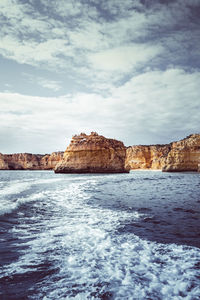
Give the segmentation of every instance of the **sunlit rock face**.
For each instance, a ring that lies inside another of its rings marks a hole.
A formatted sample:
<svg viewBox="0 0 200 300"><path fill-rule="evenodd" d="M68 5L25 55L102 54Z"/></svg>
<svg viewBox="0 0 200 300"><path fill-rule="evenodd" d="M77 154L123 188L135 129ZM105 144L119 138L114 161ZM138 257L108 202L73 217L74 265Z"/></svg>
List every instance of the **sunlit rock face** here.
<svg viewBox="0 0 200 300"><path fill-rule="evenodd" d="M193 171L200 171L200 134L193 134L182 140L165 145L161 145L141 146L143 145L128 147L127 150L125 166L131 169L142 169L161 170L165 172L170 172Z"/></svg>
<svg viewBox="0 0 200 300"><path fill-rule="evenodd" d="M126 148L122 142L113 139L109 139L102 136L92 131L91 134L87 135L83 133L73 136L70 144L67 148L64 154L62 161L58 163L54 170L57 173L124 173L129 171L125 167Z"/></svg>
<svg viewBox="0 0 200 300"><path fill-rule="evenodd" d="M7 162L5 160L4 155L0 153L0 170L8 170L9 168Z"/></svg>
<svg viewBox="0 0 200 300"><path fill-rule="evenodd" d="M170 145L155 145L147 146L139 145L137 146L132 146L127 148L126 159L125 165L127 168L134 169L148 169L157 170L162 169L165 164L165 161L167 156L170 149Z"/></svg>
<svg viewBox="0 0 200 300"><path fill-rule="evenodd" d="M41 158L40 163L41 168L48 170L54 169L55 167L58 163L60 161L63 159L64 152L60 152L62 151L58 152L54 152L51 154L50 155L48 154L45 155Z"/></svg>
<svg viewBox="0 0 200 300"><path fill-rule="evenodd" d="M200 162L200 134L192 134L184 139L176 142L171 143L171 148L168 154L163 167L162 170L165 171L171 172L184 171L197 171L199 170Z"/></svg>
<svg viewBox="0 0 200 300"><path fill-rule="evenodd" d="M6 154L4 155L4 159L8 166L8 169L11 170L17 170L36 169L40 169L39 163L42 156L43 155L36 155L28 153L18 153L16 154Z"/></svg>
<svg viewBox="0 0 200 300"><path fill-rule="evenodd" d="M45 155L25 153L11 154L0 154L0 170L50 170L54 169L56 173L120 173L127 172L131 169L140 169L161 170L165 172L194 171L200 172L200 134L193 134L179 141L164 145L155 145L145 146L139 145L126 148L122 142L112 139L108 139L94 132L89 135L82 133L73 137L71 142L65 152L55 152Z"/></svg>
<svg viewBox="0 0 200 300"><path fill-rule="evenodd" d="M59 161L61 160L63 156L63 152L53 152L50 156L50 154L43 155L37 154L24 153L12 154L1 154L0 157L0 169L3 170L50 170L54 168L58 162Z"/></svg>

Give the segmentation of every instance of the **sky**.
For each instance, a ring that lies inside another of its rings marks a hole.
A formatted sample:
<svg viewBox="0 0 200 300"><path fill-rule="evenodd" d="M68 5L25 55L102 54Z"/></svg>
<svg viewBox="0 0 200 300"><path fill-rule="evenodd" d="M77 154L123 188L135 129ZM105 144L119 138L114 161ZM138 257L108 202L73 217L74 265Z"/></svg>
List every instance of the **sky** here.
<svg viewBox="0 0 200 300"><path fill-rule="evenodd" d="M48 153L65 150L71 139L72 135L84 132L88 134L93 130L104 136L123 141L126 146L141 144L163 144L183 138L192 133L200 133L200 0L4 0L0 0L0 153L28 152L33 153Z"/></svg>

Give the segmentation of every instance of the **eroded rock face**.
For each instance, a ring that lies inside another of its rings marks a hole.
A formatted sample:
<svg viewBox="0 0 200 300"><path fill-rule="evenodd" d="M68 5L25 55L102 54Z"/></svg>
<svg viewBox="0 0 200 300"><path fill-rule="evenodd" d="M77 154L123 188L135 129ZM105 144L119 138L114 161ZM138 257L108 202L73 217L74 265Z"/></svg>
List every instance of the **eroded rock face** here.
<svg viewBox="0 0 200 300"><path fill-rule="evenodd" d="M126 160L125 165L131 169L150 169L155 170L162 169L165 164L165 161L169 151L170 151L170 145L158 145L144 146L141 145L137 146L127 147Z"/></svg>
<svg viewBox="0 0 200 300"><path fill-rule="evenodd" d="M50 155L48 154L43 156L40 161L40 166L47 170L49 170L54 169L57 164L62 160L64 153L64 152L59 151L61 152L54 152Z"/></svg>
<svg viewBox="0 0 200 300"><path fill-rule="evenodd" d="M3 170L50 170L54 168L59 161L60 160L61 160L63 156L63 152L53 152L50 156L50 154L43 155L37 154L24 153L12 154L0 154L0 169Z"/></svg>
<svg viewBox="0 0 200 300"><path fill-rule="evenodd" d="M171 172L184 171L197 171L199 170L200 158L200 134L192 134L184 139L170 144L171 148L168 154L163 167L162 170L165 171Z"/></svg>
<svg viewBox="0 0 200 300"><path fill-rule="evenodd" d="M200 171L200 134L193 134L182 140L165 145L138 146L127 147L126 166L132 169L148 169L157 170L159 169L166 172L196 171Z"/></svg>
<svg viewBox="0 0 200 300"><path fill-rule="evenodd" d="M89 135L83 134L73 136L70 144L67 148L64 154L62 162L59 162L55 168L55 173L121 173L128 172L128 169L125 169L126 148L122 142L112 139L108 139L94 132Z"/></svg>
<svg viewBox="0 0 200 300"><path fill-rule="evenodd" d="M0 154L0 170L48 170L55 169L55 172L72 173L86 173L90 172L99 173L117 173L126 172L130 169L141 169L162 170L166 172L192 171L196 171L200 172L200 134L193 134L182 140L165 145L135 146L126 148L122 142L112 139L108 139L93 132L91 135L82 134L73 137L71 142L64 153L62 152L53 152L52 154L40 155L26 153L12 154Z"/></svg>
<svg viewBox="0 0 200 300"><path fill-rule="evenodd" d="M4 155L0 153L0 170L8 170L9 168L7 163L4 158Z"/></svg>

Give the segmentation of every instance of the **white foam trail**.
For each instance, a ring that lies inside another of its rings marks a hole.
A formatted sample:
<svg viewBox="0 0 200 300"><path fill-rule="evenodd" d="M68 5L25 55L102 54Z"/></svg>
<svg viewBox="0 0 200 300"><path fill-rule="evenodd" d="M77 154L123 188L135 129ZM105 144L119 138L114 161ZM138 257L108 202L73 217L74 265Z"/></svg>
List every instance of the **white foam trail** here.
<svg viewBox="0 0 200 300"><path fill-rule="evenodd" d="M5 200L1 200L0 215L4 215L10 213L15 210L20 206L26 203L38 200L41 200L45 198L45 193L41 192L28 196L29 197L24 197L20 198L14 202L12 201Z"/></svg>
<svg viewBox="0 0 200 300"><path fill-rule="evenodd" d="M34 185L42 184L46 184L56 182L64 180L61 178L53 178L51 179L41 179L33 180L35 179L30 180L26 180L23 182L19 180L11 182L9 185L0 190L0 196L5 196L13 194L17 194L23 191L28 189L29 188Z"/></svg>
<svg viewBox="0 0 200 300"><path fill-rule="evenodd" d="M0 196L2 199L2 196L8 196L6 195L16 194L21 192L25 190L31 186L30 182L20 182L16 181L18 182L13 182L7 186L0 190Z"/></svg>
<svg viewBox="0 0 200 300"><path fill-rule="evenodd" d="M52 178L50 179L38 179L36 180L30 179L23 182L18 180L12 182L7 186L4 187L0 189L0 215L4 215L10 213L14 210L18 208L20 205L25 203L26 202L34 201L38 199L41 199L41 193L34 194L29 196L25 197L18 198L20 193L25 191L34 186L39 185L47 184L60 181L64 180L61 178ZM7 197L10 196L15 194L15 199L11 200Z"/></svg>
<svg viewBox="0 0 200 300"><path fill-rule="evenodd" d="M2 275L24 274L29 271L37 270L37 266L44 262L48 259L59 272L50 276L39 285L37 298L46 300L63 299L103 299L102 295L108 292L117 300L126 299L179 299L184 298L188 300L199 299L200 295L196 274L195 265L200 259L199 248L178 246L174 244L164 245L143 240L131 233L117 234L117 230L120 225L138 219L141 215L135 212L111 210L99 207L93 207L86 204L91 195L86 192L88 188L92 189L96 187L98 179L91 179L67 185L65 188L53 191L45 191L45 202L51 209L51 220L42 218L37 219L42 230L33 232L33 228L28 224L20 224L12 231L29 238L22 243L29 248L22 251L19 260L6 266ZM28 219L35 221L36 215Z"/></svg>
<svg viewBox="0 0 200 300"><path fill-rule="evenodd" d="M32 184L44 184L56 182L63 181L63 178L53 178L49 179L40 179L32 182Z"/></svg>
<svg viewBox="0 0 200 300"><path fill-rule="evenodd" d="M6 197L14 194L18 194L24 191L30 187L31 186L30 182L23 182L15 181L11 184L9 185L0 190L0 215L4 215L5 214L10 213L14 210L19 206L20 200L18 203L18 200L10 200Z"/></svg>

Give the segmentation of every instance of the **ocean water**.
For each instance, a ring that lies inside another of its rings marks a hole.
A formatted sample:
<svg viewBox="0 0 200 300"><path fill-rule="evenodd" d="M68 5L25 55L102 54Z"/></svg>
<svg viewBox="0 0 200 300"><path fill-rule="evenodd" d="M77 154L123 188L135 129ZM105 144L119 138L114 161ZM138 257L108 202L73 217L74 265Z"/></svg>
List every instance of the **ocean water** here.
<svg viewBox="0 0 200 300"><path fill-rule="evenodd" d="M138 299L156 300L161 299L184 299L191 300L200 299L200 174L187 173L135 172L128 174L99 175L89 174L78 175L74 174L55 174L50 171L0 171L0 299L11 299L15 300L32 299Z"/></svg>

